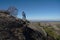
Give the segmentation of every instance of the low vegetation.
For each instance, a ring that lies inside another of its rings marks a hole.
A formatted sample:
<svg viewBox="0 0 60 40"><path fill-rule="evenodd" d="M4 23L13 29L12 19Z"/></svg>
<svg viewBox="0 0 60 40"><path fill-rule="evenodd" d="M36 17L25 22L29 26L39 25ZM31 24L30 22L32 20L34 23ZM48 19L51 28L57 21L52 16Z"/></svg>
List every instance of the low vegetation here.
<svg viewBox="0 0 60 40"><path fill-rule="evenodd" d="M60 40L60 35L57 34L53 29L54 28L50 28L46 27L44 29L48 35L52 37L56 40Z"/></svg>

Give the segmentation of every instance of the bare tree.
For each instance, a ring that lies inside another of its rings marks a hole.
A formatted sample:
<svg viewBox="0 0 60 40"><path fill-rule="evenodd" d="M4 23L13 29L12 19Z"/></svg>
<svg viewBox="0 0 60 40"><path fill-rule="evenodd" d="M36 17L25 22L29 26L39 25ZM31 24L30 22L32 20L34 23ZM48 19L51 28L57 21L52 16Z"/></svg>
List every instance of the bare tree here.
<svg viewBox="0 0 60 40"><path fill-rule="evenodd" d="M9 7L7 11L11 14L9 15L15 16L15 18L18 14L18 9L15 7Z"/></svg>

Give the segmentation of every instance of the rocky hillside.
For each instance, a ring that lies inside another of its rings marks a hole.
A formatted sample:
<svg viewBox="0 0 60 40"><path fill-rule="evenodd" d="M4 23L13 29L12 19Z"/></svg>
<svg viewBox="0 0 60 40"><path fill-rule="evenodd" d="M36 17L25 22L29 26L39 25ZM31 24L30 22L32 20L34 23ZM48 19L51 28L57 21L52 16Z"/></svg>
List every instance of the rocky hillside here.
<svg viewBox="0 0 60 40"><path fill-rule="evenodd" d="M0 40L48 40L48 37L45 37L43 34L36 30L29 28L27 24L27 21L22 21L24 20L20 19L8 14L8 12L0 12ZM52 40L53 40L53 39L52 38Z"/></svg>

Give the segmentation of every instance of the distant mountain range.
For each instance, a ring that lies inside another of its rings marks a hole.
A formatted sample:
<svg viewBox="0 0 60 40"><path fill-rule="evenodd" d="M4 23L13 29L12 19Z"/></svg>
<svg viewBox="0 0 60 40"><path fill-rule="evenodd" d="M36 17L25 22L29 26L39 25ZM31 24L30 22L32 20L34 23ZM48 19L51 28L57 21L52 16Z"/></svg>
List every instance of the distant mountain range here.
<svg viewBox="0 0 60 40"><path fill-rule="evenodd" d="M28 21L35 22L60 22L60 20L30 20Z"/></svg>

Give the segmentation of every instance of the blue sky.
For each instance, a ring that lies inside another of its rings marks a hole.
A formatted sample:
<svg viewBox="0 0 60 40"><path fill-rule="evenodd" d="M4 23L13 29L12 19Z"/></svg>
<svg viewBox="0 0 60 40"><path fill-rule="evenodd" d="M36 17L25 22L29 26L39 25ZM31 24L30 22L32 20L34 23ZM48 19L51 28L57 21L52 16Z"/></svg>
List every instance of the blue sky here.
<svg viewBox="0 0 60 40"><path fill-rule="evenodd" d="M27 18L27 19L32 20L60 20L60 0L0 0L0 9L6 9L10 6L14 6L19 10L18 13L18 17L21 18L22 18L22 15L21 14L23 10L26 14Z"/></svg>

